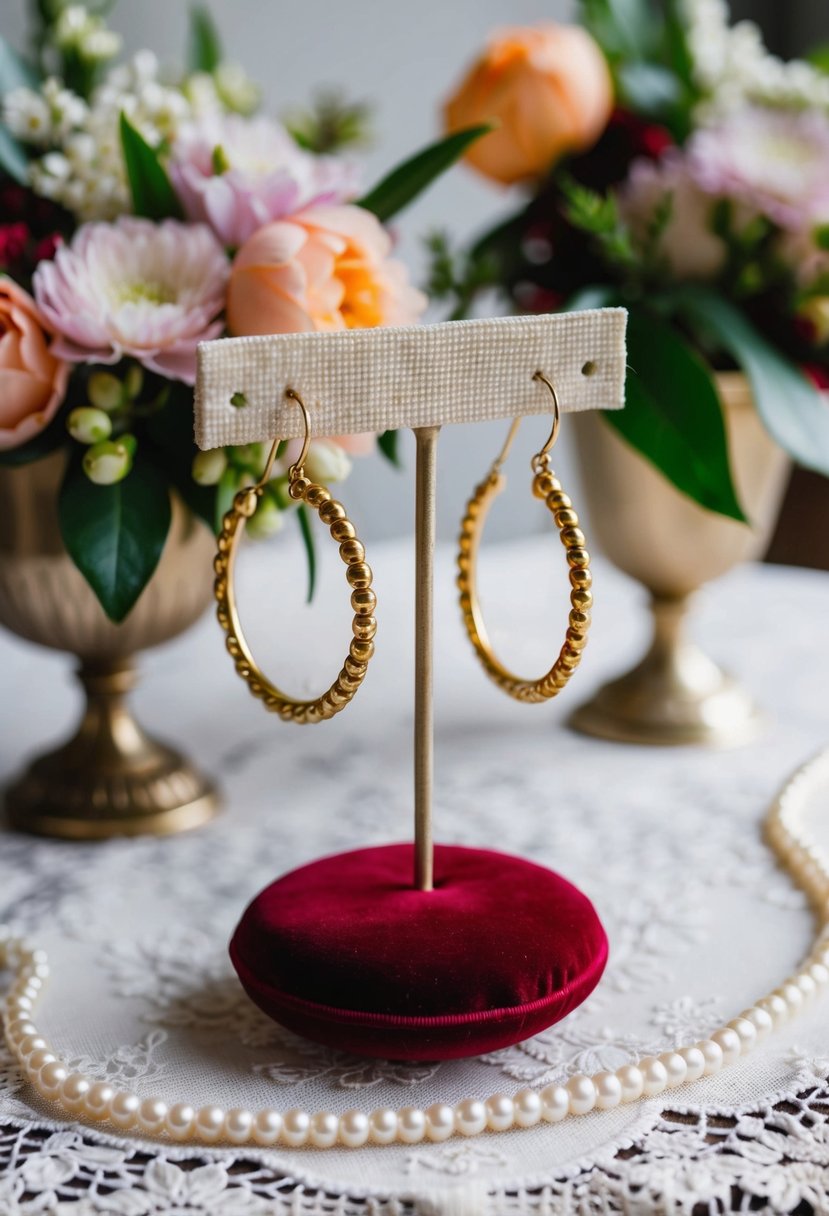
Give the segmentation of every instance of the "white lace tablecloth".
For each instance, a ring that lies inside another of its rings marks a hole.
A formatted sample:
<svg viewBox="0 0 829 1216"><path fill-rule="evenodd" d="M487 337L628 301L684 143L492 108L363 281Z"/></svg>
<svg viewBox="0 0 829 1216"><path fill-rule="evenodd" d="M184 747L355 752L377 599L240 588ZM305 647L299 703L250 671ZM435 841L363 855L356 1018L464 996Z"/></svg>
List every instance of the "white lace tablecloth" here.
<svg viewBox="0 0 829 1216"><path fill-rule="evenodd" d="M743 568L704 593L695 625L709 652L735 670L769 710L771 728L761 742L738 751L646 750L602 743L568 733L563 718L602 679L630 663L647 634L643 594L606 565L597 568L595 625L582 669L558 705L527 707L507 700L481 673L459 626L450 550L437 554L436 821L437 839L503 848L547 863L581 885L599 907L611 941L610 965L594 996L560 1025L517 1047L465 1062L405 1065L355 1059L295 1038L268 1021L245 997L227 959L226 940L249 897L280 872L323 853L409 836L411 805L412 564L409 547L395 542L370 552L379 600L377 656L355 704L330 724L294 729L265 714L235 675L211 617L174 644L147 656L136 706L144 724L180 743L224 782L227 810L212 825L191 835L80 846L0 834L0 914L51 952L54 974L38 1021L76 1067L168 1099L305 1109L419 1105L547 1083L575 1072L617 1067L635 1055L694 1040L780 982L810 943L812 925L804 903L761 842L759 824L772 797L794 768L829 741L829 577L781 568ZM829 1211L829 1008L825 1000L736 1066L664 1097L556 1125L431 1145L319 1151L214 1150L144 1141L62 1121L22 1083L9 1057L0 1053L0 1213L143 1213L470 1214L720 1211L753 1203L772 1211ZM319 598L310 612L302 609L301 555L285 542L247 552L242 571L243 618L263 657L298 693L324 686L346 650L350 614L340 569L325 561ZM534 671L558 648L567 609L560 547L541 538L487 551L482 582L494 637L506 659ZM9 775L31 751L67 731L74 708L68 661L2 636L2 776ZM829 794L814 814L829 822Z"/></svg>

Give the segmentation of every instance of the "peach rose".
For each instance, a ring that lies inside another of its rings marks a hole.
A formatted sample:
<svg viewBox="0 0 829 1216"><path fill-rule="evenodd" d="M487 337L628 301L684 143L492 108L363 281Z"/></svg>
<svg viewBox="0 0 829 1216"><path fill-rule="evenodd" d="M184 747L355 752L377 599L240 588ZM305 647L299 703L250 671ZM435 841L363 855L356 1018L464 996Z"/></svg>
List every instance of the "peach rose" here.
<svg viewBox="0 0 829 1216"><path fill-rule="evenodd" d="M0 450L15 448L24 444L45 428L54 416L64 397L69 373L69 366L51 353L51 333L31 296L7 276L0 278Z"/></svg>
<svg viewBox="0 0 829 1216"><path fill-rule="evenodd" d="M228 328L233 335L265 334L412 324L428 303L424 296L409 284L406 267L389 257L391 242L386 230L370 212L352 204L335 206L317 206L261 227L241 246L232 264L226 309Z"/></svg>
<svg viewBox="0 0 829 1216"><path fill-rule="evenodd" d="M543 175L565 154L588 149L596 141L606 125L613 106L613 87L608 65L596 41L583 28L547 23L534 27L516 27L497 32L445 107L445 121L448 132L491 120L498 128L474 143L466 153L466 160L483 174L506 185Z"/></svg>

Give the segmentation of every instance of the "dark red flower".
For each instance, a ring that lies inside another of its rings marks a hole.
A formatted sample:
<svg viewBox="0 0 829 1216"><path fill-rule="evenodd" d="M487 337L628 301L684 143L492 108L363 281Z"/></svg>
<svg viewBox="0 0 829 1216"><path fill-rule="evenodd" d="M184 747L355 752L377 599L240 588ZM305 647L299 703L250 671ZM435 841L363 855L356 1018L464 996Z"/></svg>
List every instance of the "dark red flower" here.
<svg viewBox="0 0 829 1216"><path fill-rule="evenodd" d="M825 364L815 363L807 363L802 365L802 369L806 375L820 391L825 391L829 390L829 368Z"/></svg>
<svg viewBox="0 0 829 1216"><path fill-rule="evenodd" d="M9 223L20 218L25 214L27 202L31 196L29 191L12 180L6 180L0 186L0 223Z"/></svg>
<svg viewBox="0 0 829 1216"><path fill-rule="evenodd" d="M15 266L25 255L30 238L30 231L25 223L19 221L13 223L0 226L0 266L7 268Z"/></svg>
<svg viewBox="0 0 829 1216"><path fill-rule="evenodd" d="M658 160L675 142L669 130L660 124L647 121L630 111L616 107L603 134L596 145L586 154L570 162L570 170L576 179L595 190L603 191L623 180L627 175L632 161L641 158Z"/></svg>
<svg viewBox="0 0 829 1216"><path fill-rule="evenodd" d="M41 239L34 249L33 260L35 264L45 260L52 260L57 249L63 242L63 238L61 234L56 232L48 235Z"/></svg>

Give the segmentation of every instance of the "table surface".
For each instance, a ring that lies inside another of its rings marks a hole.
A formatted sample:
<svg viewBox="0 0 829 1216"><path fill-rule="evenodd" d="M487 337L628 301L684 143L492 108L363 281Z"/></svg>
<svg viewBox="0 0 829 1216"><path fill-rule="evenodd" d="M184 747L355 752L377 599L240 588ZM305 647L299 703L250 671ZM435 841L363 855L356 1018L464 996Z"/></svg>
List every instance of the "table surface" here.
<svg viewBox="0 0 829 1216"><path fill-rule="evenodd" d="M357 1059L307 1043L269 1022L245 997L227 960L226 941L246 902L272 877L314 856L411 834L412 552L399 541L374 547L379 627L376 658L356 702L329 724L299 730L266 715L238 680L210 616L184 637L145 656L134 708L146 726L185 747L225 787L226 811L209 827L185 836L78 846L0 833L0 915L49 950L55 970L39 1016L45 1032L78 1068L163 1097L237 1106L347 1110L456 1100L616 1067L635 1056L700 1037L781 981L811 942L812 924L803 900L761 842L760 824L771 799L790 773L829 740L829 578L813 572L756 566L737 570L701 595L693 631L756 695L770 713L769 730L757 744L730 752L625 747L580 737L566 730L566 715L602 680L631 664L648 636L644 593L607 565L597 564L595 624L582 668L560 701L537 707L514 704L485 679L462 632L454 599L452 552L438 550L436 588L436 838L497 847L540 860L575 880L592 897L609 932L611 961L596 994L564 1022L525 1044L475 1060L413 1065ZM776 1212L829 1193L829 1035L819 1001L794 1027L776 1032L743 1063L663 1098L544 1127L434 1145L294 1152L172 1146L64 1122L21 1081L10 1057L0 1051L0 1212L221 1212L496 1214L597 1210L685 1211L762 1200ZM350 612L337 560L323 562L319 594L311 610L302 607L302 558L292 541L246 551L241 566L242 617L263 664L300 695L327 685L347 646ZM543 537L486 551L481 583L495 644L507 661L532 671L548 666L566 620L566 583L559 547ZM0 776L5 780L34 752L66 735L77 709L70 660L1 636Z"/></svg>

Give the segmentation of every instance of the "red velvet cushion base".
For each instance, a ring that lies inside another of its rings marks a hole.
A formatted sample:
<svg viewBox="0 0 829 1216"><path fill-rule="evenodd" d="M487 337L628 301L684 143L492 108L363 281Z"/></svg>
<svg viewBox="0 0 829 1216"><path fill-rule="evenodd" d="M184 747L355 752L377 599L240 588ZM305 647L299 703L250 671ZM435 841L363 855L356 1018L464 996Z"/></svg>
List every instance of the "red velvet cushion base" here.
<svg viewBox="0 0 829 1216"><path fill-rule="evenodd" d="M586 999L599 980L607 959L607 939L593 907L584 895L560 876L526 860L492 851L439 845L435 851L435 890L426 893L412 888L413 845L399 844L359 850L318 860L283 876L259 894L245 912L229 947L232 961L248 994L272 1018L301 1035L354 1053L393 1059L451 1059L499 1049L534 1035L559 1020Z"/></svg>

